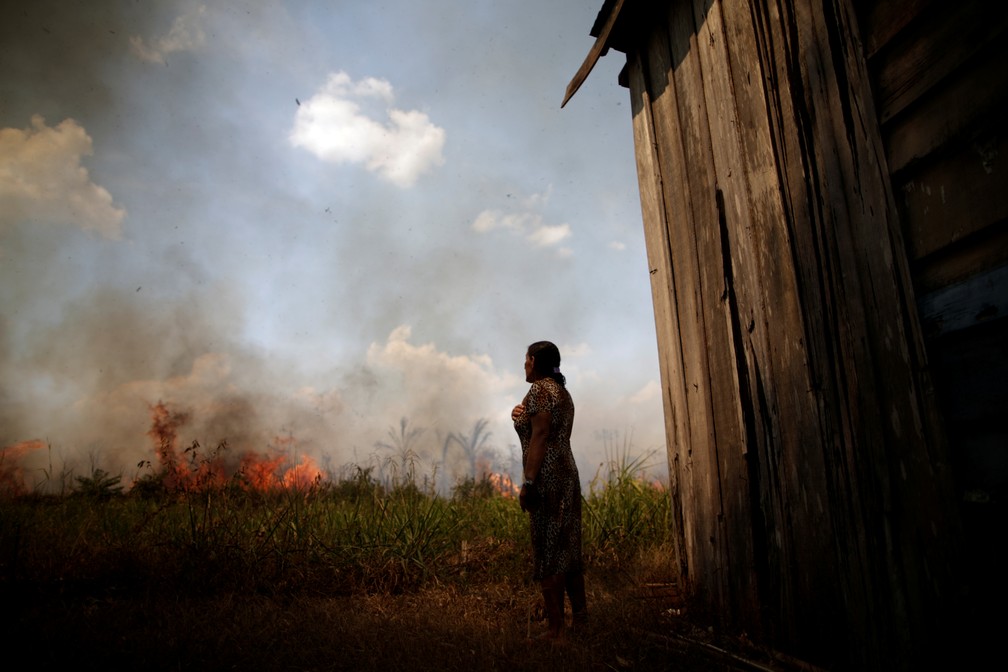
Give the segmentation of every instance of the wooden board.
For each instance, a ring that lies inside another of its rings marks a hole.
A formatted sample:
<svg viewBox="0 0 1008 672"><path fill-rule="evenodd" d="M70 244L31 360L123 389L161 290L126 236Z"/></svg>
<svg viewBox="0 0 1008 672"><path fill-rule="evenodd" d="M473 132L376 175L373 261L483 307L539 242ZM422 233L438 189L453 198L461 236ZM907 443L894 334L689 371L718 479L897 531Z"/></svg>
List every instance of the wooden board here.
<svg viewBox="0 0 1008 672"><path fill-rule="evenodd" d="M968 143L984 128L1000 128L1008 116L1008 50L1003 42L997 41L987 45L950 77L931 89L923 99L918 100L903 114L891 119L881 128L890 172L898 179L901 172L942 152L951 145ZM933 160L942 160L940 155Z"/></svg>
<svg viewBox="0 0 1008 672"><path fill-rule="evenodd" d="M1008 158L997 127L976 137L969 142L951 147L940 162L931 162L901 173L894 185L898 192L909 255L914 259L921 259L1003 220L1008 217L1008 192L1004 176L1008 166Z"/></svg>
<svg viewBox="0 0 1008 672"><path fill-rule="evenodd" d="M857 49L856 21L847 1L777 0L756 5L738 0L696 0L668 4L668 21L647 23L625 70L631 94L638 169L664 389L671 472L683 524L681 565L686 573L684 588L725 625L798 648L813 657L832 656L853 666L923 655L918 639L944 611L935 607L949 560L934 539L942 524L941 453L907 262L865 66Z"/></svg>
<svg viewBox="0 0 1008 672"><path fill-rule="evenodd" d="M930 8L938 0L858 0L856 4L858 12L861 33L866 56L870 58L889 43L897 35L906 28L924 11Z"/></svg>
<svg viewBox="0 0 1008 672"><path fill-rule="evenodd" d="M643 221L658 343L679 343L681 339L671 261L671 248L668 236L667 206L664 196L664 179L659 164L652 111L652 100L646 84L647 74L638 55L627 63L628 86L630 90L633 128ZM674 562L682 581L688 577L688 568L700 562L693 551L694 525L695 520L689 414L685 402L684 365L681 348L668 348L659 351L671 494L677 524ZM687 586L687 592L696 592L692 586Z"/></svg>
<svg viewBox="0 0 1008 672"><path fill-rule="evenodd" d="M889 42L885 51L877 53L871 61L875 82L874 87L880 122L885 123L921 97L932 87L954 72L985 46L1002 38L1008 23L1008 11L983 11L990 6L969 0L955 3L943 3L934 11L923 14L915 23Z"/></svg>
<svg viewBox="0 0 1008 672"><path fill-rule="evenodd" d="M913 274L916 296L921 297L949 285L965 281L979 273L983 273L995 267L1008 263L1008 220L1003 220L985 228L980 232L966 238L957 244L950 245L914 264Z"/></svg>
<svg viewBox="0 0 1008 672"><path fill-rule="evenodd" d="M996 320L1008 317L1008 264L973 274L963 281L942 287L921 296L918 302L925 333L931 338L974 327Z"/></svg>

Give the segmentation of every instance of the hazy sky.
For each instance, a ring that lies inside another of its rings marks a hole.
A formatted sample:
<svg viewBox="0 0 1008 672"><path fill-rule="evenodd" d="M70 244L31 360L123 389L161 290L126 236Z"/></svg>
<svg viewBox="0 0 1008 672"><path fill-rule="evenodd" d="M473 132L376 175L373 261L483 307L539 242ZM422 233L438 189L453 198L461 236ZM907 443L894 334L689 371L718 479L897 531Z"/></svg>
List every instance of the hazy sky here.
<svg viewBox="0 0 1008 672"><path fill-rule="evenodd" d="M416 448L430 462L439 457L443 437L488 419L489 444L505 457L518 446L508 415L527 389L522 370L525 346L541 338L557 342L577 409L574 448L585 481L606 457L605 446L657 452L656 468L664 473L664 441L654 327L635 167L628 94L616 81L624 56L607 54L572 101L560 110L564 89L594 41L588 34L603 0L388 0L304 0L251 2L2 0L0 33L0 447L40 439L58 461L133 474L138 460L151 459L150 406L159 401L190 414L179 439L209 446L226 439L233 450L265 450L280 437L330 465L364 464L403 417L423 432ZM34 468L51 460L36 450Z"/></svg>

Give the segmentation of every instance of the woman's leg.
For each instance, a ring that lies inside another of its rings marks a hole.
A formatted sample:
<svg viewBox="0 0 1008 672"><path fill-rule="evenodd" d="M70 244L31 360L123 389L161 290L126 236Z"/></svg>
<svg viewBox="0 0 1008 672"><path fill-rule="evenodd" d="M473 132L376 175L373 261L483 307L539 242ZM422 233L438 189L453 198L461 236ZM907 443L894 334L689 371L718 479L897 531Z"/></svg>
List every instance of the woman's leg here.
<svg viewBox="0 0 1008 672"><path fill-rule="evenodd" d="M587 608L583 574L581 569L568 571L564 576L565 588L571 604L572 616L573 622L575 626L583 624L587 622L588 614Z"/></svg>
<svg viewBox="0 0 1008 672"><path fill-rule="evenodd" d="M563 574L558 574L542 579L541 587L548 624L547 637L552 638L561 637L564 624L564 595L565 583Z"/></svg>

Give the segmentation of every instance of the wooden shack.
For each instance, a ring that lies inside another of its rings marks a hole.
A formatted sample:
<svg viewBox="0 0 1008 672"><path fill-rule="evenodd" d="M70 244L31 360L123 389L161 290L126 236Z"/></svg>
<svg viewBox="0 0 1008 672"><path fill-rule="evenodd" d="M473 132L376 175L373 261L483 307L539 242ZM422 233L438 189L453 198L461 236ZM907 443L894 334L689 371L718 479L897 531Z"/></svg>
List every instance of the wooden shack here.
<svg viewBox="0 0 1008 672"><path fill-rule="evenodd" d="M999 151L1000 132L1008 118L1008 11L979 0L606 0L590 33L597 41L566 91L565 105L601 56L614 49L627 57L619 82L628 87L663 385L671 492L679 522L675 565L697 618L828 669L932 669L941 656L969 657L1005 597L1000 537L1006 528L1004 500L1008 469L1008 172Z"/></svg>

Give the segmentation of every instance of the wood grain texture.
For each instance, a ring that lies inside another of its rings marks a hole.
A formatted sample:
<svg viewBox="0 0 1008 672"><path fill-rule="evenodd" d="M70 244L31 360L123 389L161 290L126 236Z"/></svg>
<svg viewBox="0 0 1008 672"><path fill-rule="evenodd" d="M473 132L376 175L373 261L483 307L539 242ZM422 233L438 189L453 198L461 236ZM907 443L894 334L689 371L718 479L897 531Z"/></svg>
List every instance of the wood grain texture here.
<svg viewBox="0 0 1008 672"><path fill-rule="evenodd" d="M670 465L683 526L681 567L691 595L726 627L741 629L812 660L855 667L905 669L922 659L921 637L934 630L949 586L948 521L942 437L930 387L904 244L853 11L847 0L696 0L668 4L667 19L646 24L627 65L637 158L666 409Z"/></svg>
<svg viewBox="0 0 1008 672"><path fill-rule="evenodd" d="M926 94L929 89L951 76L967 61L988 44L1002 40L1008 25L1008 11L986 11L989 6L969 1L941 3L928 11L923 11L901 32L887 44L886 49L873 55L873 73L880 120L884 123L903 111L914 102Z"/></svg>

